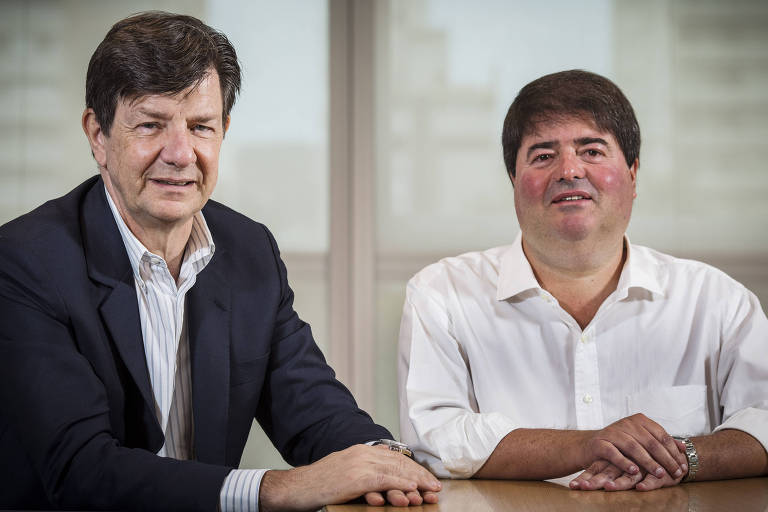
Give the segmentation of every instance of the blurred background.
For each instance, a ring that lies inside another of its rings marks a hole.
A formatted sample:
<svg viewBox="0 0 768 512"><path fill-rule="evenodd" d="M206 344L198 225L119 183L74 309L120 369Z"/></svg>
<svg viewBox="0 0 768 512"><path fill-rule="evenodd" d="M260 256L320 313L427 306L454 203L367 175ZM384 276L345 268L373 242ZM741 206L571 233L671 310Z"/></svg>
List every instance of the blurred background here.
<svg viewBox="0 0 768 512"><path fill-rule="evenodd" d="M442 257L509 243L517 233L512 190L501 161L500 132L506 110L521 86L543 74L576 67L603 74L618 83L634 106L643 135L638 196L629 230L630 240L676 255L703 260L718 266L753 290L766 308L768 292L768 172L764 163L768 148L768 4L762 0L598 0L537 2L517 0L163 0L122 2L102 0L0 0L0 224L70 190L97 171L81 128L86 67L91 54L114 21L139 10L160 9L195 15L225 33L236 47L244 69L244 86L222 149L219 183L213 197L269 226L279 242L296 296L296 309L311 324L320 347L364 408L397 436L396 344L406 281L420 268ZM254 429L241 467L286 467L258 428Z"/></svg>

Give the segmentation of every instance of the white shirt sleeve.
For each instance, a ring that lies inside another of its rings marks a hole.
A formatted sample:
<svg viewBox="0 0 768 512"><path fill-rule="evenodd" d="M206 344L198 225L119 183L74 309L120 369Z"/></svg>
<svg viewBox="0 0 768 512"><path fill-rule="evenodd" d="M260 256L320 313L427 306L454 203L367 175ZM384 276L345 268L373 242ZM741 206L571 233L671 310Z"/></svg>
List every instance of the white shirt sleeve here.
<svg viewBox="0 0 768 512"><path fill-rule="evenodd" d="M451 333L451 318L444 306L409 282L400 330L398 363L399 379L401 438L413 449L416 459L439 477L468 478L479 470L504 436L517 427L511 418L497 412L480 413L475 399L470 370L460 344Z"/></svg>
<svg viewBox="0 0 768 512"><path fill-rule="evenodd" d="M258 512L260 507L258 502L260 485L262 478L268 469L245 469L241 470L237 469L230 472L224 480L220 494L220 510L223 512Z"/></svg>
<svg viewBox="0 0 768 512"><path fill-rule="evenodd" d="M754 437L768 452L768 319L763 311L757 298L749 290L743 289L743 293L728 301L724 321L722 350L719 361L717 382L720 394L720 403L723 410L723 422L714 430L735 429L743 431Z"/></svg>

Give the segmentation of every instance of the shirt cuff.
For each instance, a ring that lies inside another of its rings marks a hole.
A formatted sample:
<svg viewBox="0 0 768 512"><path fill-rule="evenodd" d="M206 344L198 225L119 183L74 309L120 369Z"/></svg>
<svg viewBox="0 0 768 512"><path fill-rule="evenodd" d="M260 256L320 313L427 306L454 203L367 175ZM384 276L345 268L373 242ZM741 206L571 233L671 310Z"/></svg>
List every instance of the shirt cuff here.
<svg viewBox="0 0 768 512"><path fill-rule="evenodd" d="M768 452L768 410L749 407L738 411L731 416L714 430L717 431L724 429L734 429L742 431L750 435L762 444L763 448Z"/></svg>
<svg viewBox="0 0 768 512"><path fill-rule="evenodd" d="M450 478L469 478L477 472L485 463L502 439L517 426L511 419L499 413L465 414L453 419L447 424L425 435L426 444L435 447L443 466L448 473Z"/></svg>
<svg viewBox="0 0 768 512"><path fill-rule="evenodd" d="M269 470L266 469L237 469L230 472L224 480L220 493L220 510L223 512L258 512L259 508L258 503L260 484L264 474Z"/></svg>

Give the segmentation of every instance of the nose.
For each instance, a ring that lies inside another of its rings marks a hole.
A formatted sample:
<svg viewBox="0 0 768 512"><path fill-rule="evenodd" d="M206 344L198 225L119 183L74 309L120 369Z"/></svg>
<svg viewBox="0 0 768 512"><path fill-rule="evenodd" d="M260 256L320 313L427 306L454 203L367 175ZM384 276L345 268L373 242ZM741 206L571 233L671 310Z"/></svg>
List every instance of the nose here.
<svg viewBox="0 0 768 512"><path fill-rule="evenodd" d="M558 179L559 180L573 181L572 180L584 178L585 174L580 164L576 158L566 158L568 157L562 159Z"/></svg>
<svg viewBox="0 0 768 512"><path fill-rule="evenodd" d="M187 129L179 127L169 130L165 143L160 155L161 159L167 164L180 168L184 168L192 164L196 161L196 155L191 135Z"/></svg>

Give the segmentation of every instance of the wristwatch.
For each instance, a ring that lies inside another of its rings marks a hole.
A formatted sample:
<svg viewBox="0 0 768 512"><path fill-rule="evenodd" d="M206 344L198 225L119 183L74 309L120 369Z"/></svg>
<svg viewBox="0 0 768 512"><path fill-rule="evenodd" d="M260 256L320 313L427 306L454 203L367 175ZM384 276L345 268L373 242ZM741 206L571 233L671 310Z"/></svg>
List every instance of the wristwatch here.
<svg viewBox="0 0 768 512"><path fill-rule="evenodd" d="M673 438L681 441L685 446L685 453L688 463L688 474L683 478L682 482L686 482L693 481L699 468L699 457L696 449L693 443L689 438L680 436L673 436Z"/></svg>
<svg viewBox="0 0 768 512"><path fill-rule="evenodd" d="M401 453L406 456L412 459L414 458L412 450L406 444L392 440L388 439L380 439L373 442L371 446L382 445L387 446L389 450L395 451Z"/></svg>

